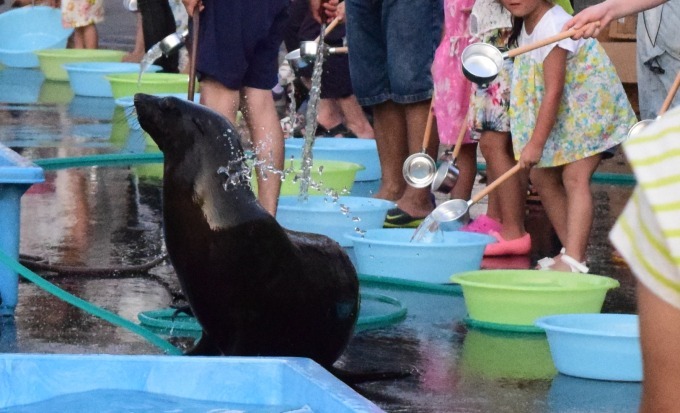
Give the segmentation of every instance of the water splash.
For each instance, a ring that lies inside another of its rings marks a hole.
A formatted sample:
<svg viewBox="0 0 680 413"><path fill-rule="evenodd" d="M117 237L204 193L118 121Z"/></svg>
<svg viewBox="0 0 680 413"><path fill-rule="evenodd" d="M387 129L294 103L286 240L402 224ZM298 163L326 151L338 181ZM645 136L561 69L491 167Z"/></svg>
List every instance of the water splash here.
<svg viewBox="0 0 680 413"><path fill-rule="evenodd" d="M321 81L321 77L323 70L324 53L325 49L324 39L324 35L326 24L322 24L319 40L319 46L316 53L311 82L311 87L309 93L308 105L305 117L306 122L305 129L305 140L302 152L302 178L300 188L299 199L302 201L307 200L308 196L309 184L311 180L311 168L313 163L312 148L314 143L317 124L317 107L320 99Z"/></svg>
<svg viewBox="0 0 680 413"><path fill-rule="evenodd" d="M440 228L438 223L433 216L433 214L429 214L421 223L415 231L410 240L411 243L428 243L443 242L443 232Z"/></svg>
<svg viewBox="0 0 680 413"><path fill-rule="evenodd" d="M158 59L163 55L160 41L151 47L145 54L141 60L140 65L140 69L138 77L138 87L140 85L143 73Z"/></svg>

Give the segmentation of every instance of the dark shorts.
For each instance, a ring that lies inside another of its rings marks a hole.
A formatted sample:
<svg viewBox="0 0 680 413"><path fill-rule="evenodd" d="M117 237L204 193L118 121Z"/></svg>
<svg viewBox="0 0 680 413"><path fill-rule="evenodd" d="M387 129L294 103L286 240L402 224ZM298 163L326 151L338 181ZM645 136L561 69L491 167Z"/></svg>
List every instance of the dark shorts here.
<svg viewBox="0 0 680 413"><path fill-rule="evenodd" d="M259 89L272 89L277 82L279 49L283 39L283 32L287 20L289 0L203 0L205 8L201 13L196 68L199 79L213 78L229 89L238 90L244 87L251 87Z"/></svg>

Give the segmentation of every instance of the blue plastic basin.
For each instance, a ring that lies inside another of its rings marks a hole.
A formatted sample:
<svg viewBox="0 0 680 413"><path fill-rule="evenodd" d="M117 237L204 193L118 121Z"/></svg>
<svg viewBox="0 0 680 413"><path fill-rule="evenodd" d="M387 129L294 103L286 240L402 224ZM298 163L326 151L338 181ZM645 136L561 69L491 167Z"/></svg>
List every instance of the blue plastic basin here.
<svg viewBox="0 0 680 413"><path fill-rule="evenodd" d="M330 198L323 196L309 196L306 202L300 202L297 196L281 196L278 203L276 220L284 227L296 231L316 233L325 235L333 239L344 247L352 247L352 241L344 237L344 233L350 233L359 230L382 228L388 210L396 205L392 202L374 198L344 196L333 202Z"/></svg>
<svg viewBox="0 0 680 413"><path fill-rule="evenodd" d="M642 364L637 315L629 314L602 314L566 314L543 317L536 320L535 325L545 330L555 366L560 373L583 378L620 381L642 381Z"/></svg>
<svg viewBox="0 0 680 413"><path fill-rule="evenodd" d="M0 14L0 63L10 67L21 67L26 68L39 66L39 60L34 51L51 48L65 48L67 41L74 29L66 29L61 24L61 9L44 6L35 6L33 7L20 7Z"/></svg>
<svg viewBox="0 0 680 413"><path fill-rule="evenodd" d="M346 238L352 241L357 270L361 274L433 283L450 283L451 275L461 272L480 269L485 246L494 241L493 237L482 234L457 231L440 233L441 239L429 243L409 242L416 229L405 228L380 228L367 230L363 236L358 234L345 234Z"/></svg>
<svg viewBox="0 0 680 413"><path fill-rule="evenodd" d="M312 360L301 358L148 356L120 355L58 355L36 354L3 354L0 358L0 407L22 412L43 411L47 405L51 411L67 411L74 413L103 411L128 401L129 397L149 403L164 400L172 405L174 411L228 411L236 405L251 406L250 411L273 411L272 407L284 407L290 410L298 409L302 412L350 413L355 412L383 412L378 407L337 379ZM68 404L68 408L60 410L54 408L57 403ZM99 400L95 397L103 394L108 397ZM169 411L167 407L155 411ZM19 410L22 405L30 405Z"/></svg>

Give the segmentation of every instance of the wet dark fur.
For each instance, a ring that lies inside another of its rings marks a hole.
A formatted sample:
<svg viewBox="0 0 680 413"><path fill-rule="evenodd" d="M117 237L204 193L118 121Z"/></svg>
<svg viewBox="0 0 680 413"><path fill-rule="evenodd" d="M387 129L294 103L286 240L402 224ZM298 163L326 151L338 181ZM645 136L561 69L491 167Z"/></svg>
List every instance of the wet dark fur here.
<svg viewBox="0 0 680 413"><path fill-rule="evenodd" d="M192 311L204 329L202 339L189 354L289 356L309 357L329 369L343 352L353 333L359 310L359 286L356 272L347 255L337 243L325 236L286 231L261 207L245 178L227 184L227 175L217 171L222 167L235 171L243 167L243 151L237 131L224 117L205 107L172 97L160 98L138 93L135 97L135 105L140 124L164 152L163 213L165 240L170 258Z"/></svg>

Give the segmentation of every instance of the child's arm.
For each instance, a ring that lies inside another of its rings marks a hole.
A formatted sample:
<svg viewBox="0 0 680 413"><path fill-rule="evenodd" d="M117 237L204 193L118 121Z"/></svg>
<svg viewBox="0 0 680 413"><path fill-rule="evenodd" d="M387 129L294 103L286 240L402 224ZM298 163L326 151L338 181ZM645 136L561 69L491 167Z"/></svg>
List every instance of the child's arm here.
<svg viewBox="0 0 680 413"><path fill-rule="evenodd" d="M544 95L538 111L536 123L532 136L520 155L519 163L524 169L529 169L537 164L540 160L544 146L556 121L558 112L562 98L565 81L567 51L559 47L554 47L552 51L548 54L543 63L544 79Z"/></svg>
<svg viewBox="0 0 680 413"><path fill-rule="evenodd" d="M668 0L606 0L583 10L568 21L562 30L567 30L573 27L578 30L586 24L591 22L600 21L600 26L588 28L582 33L578 33L573 39L595 37L599 34L601 28L605 27L611 20L619 18L639 12L656 6L666 2Z"/></svg>

